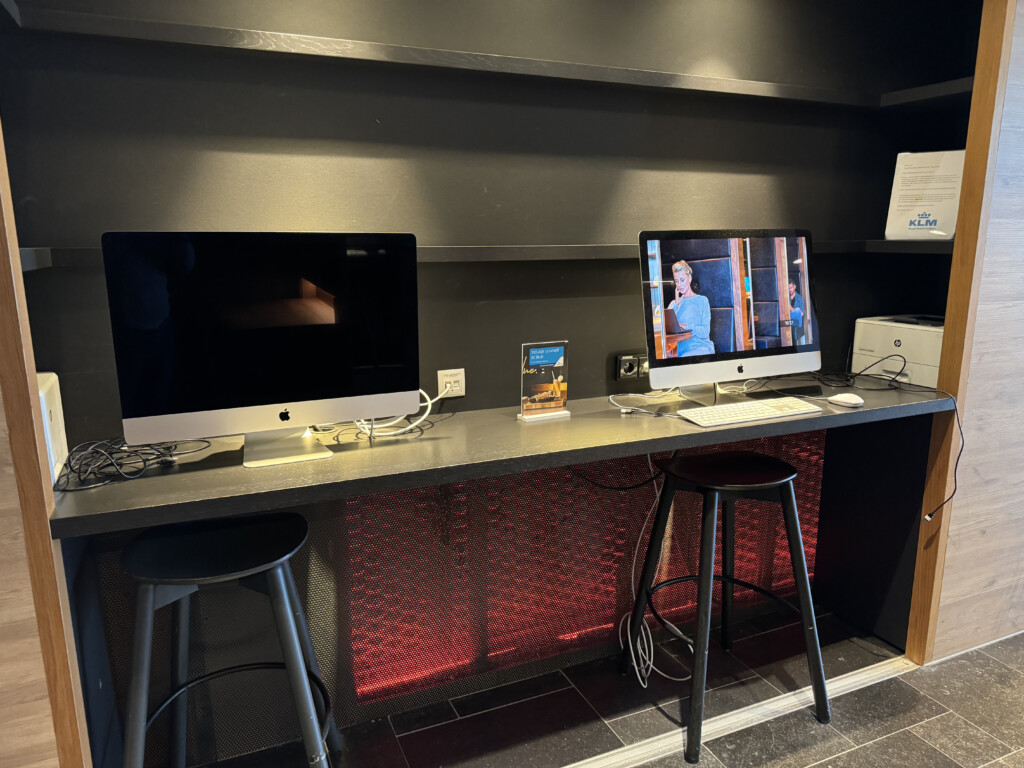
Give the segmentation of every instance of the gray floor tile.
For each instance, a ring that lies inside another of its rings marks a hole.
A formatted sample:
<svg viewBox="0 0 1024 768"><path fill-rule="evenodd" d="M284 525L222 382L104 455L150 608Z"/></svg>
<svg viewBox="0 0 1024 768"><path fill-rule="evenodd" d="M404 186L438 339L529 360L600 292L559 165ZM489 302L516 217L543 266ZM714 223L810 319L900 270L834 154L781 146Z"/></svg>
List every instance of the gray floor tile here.
<svg viewBox="0 0 1024 768"><path fill-rule="evenodd" d="M911 731L965 768L979 768L1011 752L1009 747L952 712L948 713L913 727Z"/></svg>
<svg viewBox="0 0 1024 768"><path fill-rule="evenodd" d="M623 745L575 689L566 689L402 736L399 741L410 768L433 768L458 765L462 768L556 768L619 748Z"/></svg>
<svg viewBox="0 0 1024 768"><path fill-rule="evenodd" d="M678 753L649 763L642 764L641 768L691 768L692 764L686 762L682 750ZM716 758L708 747L702 746L697 768L724 768L722 763Z"/></svg>
<svg viewBox="0 0 1024 768"><path fill-rule="evenodd" d="M685 729L688 721L688 698L683 700L657 706L632 715L608 721L608 724L624 743L631 744L675 730ZM707 692L705 702L705 720L778 696L779 692L760 678L750 678L733 684Z"/></svg>
<svg viewBox="0 0 1024 768"><path fill-rule="evenodd" d="M804 768L812 763L831 757L853 747L851 742L829 726L818 723L810 709L804 709L708 742L707 745L726 768Z"/></svg>
<svg viewBox="0 0 1024 768"><path fill-rule="evenodd" d="M793 691L809 685L811 680L805 655L801 625L795 624L735 643L731 653L781 691ZM880 640L860 635L828 615L820 619L818 626L822 658L827 679L864 668L899 655L897 651Z"/></svg>
<svg viewBox="0 0 1024 768"><path fill-rule="evenodd" d="M994 765L999 766L1002 768L1024 768L1024 750L1021 750L997 761Z"/></svg>
<svg viewBox="0 0 1024 768"><path fill-rule="evenodd" d="M1019 671L1024 673L1024 632L1014 636L986 646L980 650L1007 665Z"/></svg>
<svg viewBox="0 0 1024 768"><path fill-rule="evenodd" d="M561 689L572 687L570 681L559 671L508 684L465 696L452 699L451 705L461 718Z"/></svg>
<svg viewBox="0 0 1024 768"><path fill-rule="evenodd" d="M949 660L915 670L904 675L901 679L930 696L963 718L1015 749L1024 748L1024 676L991 657L979 651L972 651Z"/></svg>
<svg viewBox="0 0 1024 768"><path fill-rule="evenodd" d="M668 705L660 705L640 712L616 719L607 721L608 725L623 743L629 745L667 733L685 728L688 706L688 699Z"/></svg>
<svg viewBox="0 0 1024 768"><path fill-rule="evenodd" d="M457 718L457 714L448 700L390 716L392 726L396 734L400 736L406 733L440 724Z"/></svg>
<svg viewBox="0 0 1024 768"><path fill-rule="evenodd" d="M585 663L563 670L565 674L603 718L610 719L636 713L660 704L670 704L688 697L690 686L689 680L682 682L671 681L652 672L645 688L640 685L632 671L626 675L619 674L619 657L612 657ZM658 668L675 677L685 678L690 671L659 646L655 655Z"/></svg>
<svg viewBox="0 0 1024 768"><path fill-rule="evenodd" d="M406 762L398 741L386 719L359 724L342 730L343 747L340 753L332 756L332 765L357 765L363 768L406 768ZM304 764L283 759L271 765L280 765Z"/></svg>
<svg viewBox="0 0 1024 768"><path fill-rule="evenodd" d="M908 731L901 731L840 755L815 764L814 768L892 768L897 765L901 768L959 768L955 762L913 734Z"/></svg>
<svg viewBox="0 0 1024 768"><path fill-rule="evenodd" d="M847 738L859 745L881 738L944 713L947 709L913 687L898 679L890 679L836 698L832 700L832 726Z"/></svg>
<svg viewBox="0 0 1024 768"><path fill-rule="evenodd" d="M708 658L708 670L706 684L708 690L732 684L741 680L756 677L756 673L742 661L730 652L722 650L716 639L712 639L709 649ZM688 646L680 640L674 640L668 643L663 644L663 648L689 670L692 669L693 655Z"/></svg>

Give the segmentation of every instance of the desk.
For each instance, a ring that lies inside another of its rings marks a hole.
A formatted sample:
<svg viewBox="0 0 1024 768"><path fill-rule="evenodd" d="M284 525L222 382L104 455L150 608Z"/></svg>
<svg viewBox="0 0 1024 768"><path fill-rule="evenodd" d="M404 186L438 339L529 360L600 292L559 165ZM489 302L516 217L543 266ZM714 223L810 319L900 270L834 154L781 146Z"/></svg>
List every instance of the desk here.
<svg viewBox="0 0 1024 768"><path fill-rule="evenodd" d="M332 446L338 455L330 460L256 469L241 467L241 438L216 439L211 450L143 478L83 492L60 494L51 524L54 537L100 541L108 637L115 648L125 647L131 612L126 585L117 583L117 549L131 530L175 522L296 507L310 518L314 535L295 566L300 587L306 587L313 635L343 724L418 706L434 693L443 698L549 671L552 658L538 652L507 667L486 664L505 647L488 643L496 624L503 631L517 620L547 633L549 629L518 596L523 589L548 613L586 615L589 636L565 641L578 654L607 655L613 630L606 624L628 607L628 555L651 498L649 487L627 493L591 493L584 483L549 484L550 476L567 465L776 437L799 444L809 432L828 457L821 487L821 504L815 598L849 606L856 623L886 638L905 630L931 414L952 409L953 401L935 394L860 390L866 406L851 410L822 402L822 414L704 430L680 419L622 414L603 398L571 401L572 419L531 424L517 422L515 407L439 416L438 424L418 437L376 441L348 439ZM226 627L237 636L261 637L259 598L211 595L210 609L196 608L198 632L222 639ZM398 686L394 697L377 698L383 667L403 669L411 654L422 654L432 665L416 689ZM515 478L505 479L491 497L470 482L533 471L544 480L519 506L505 502ZM213 693L210 708L225 715L214 725L228 741L252 716L236 712L243 696ZM603 517L626 521L627 534L600 527ZM588 587L563 596L554 578ZM571 522L573 503L578 508L603 506ZM873 553L869 577L861 577L865 551ZM536 639L526 633L514 639L521 651ZM864 446L899 445L894 456ZM579 628L561 620L557 632L570 635ZM396 491L401 494L359 500L353 497ZM499 567L488 561L488 552L499 551ZM423 615L440 603L447 614ZM220 654L211 668L234 662ZM260 647L251 657L264 658L268 649ZM688 541L680 517L679 541ZM402 602L392 607L397 583ZM647 464L634 461L639 478Z"/></svg>
<svg viewBox="0 0 1024 768"><path fill-rule="evenodd" d="M438 424L418 437L370 441L349 436L340 443L324 440L337 453L333 459L254 469L241 467L242 437L215 439L211 450L183 458L177 467L155 470L143 478L81 492L58 494L50 525L53 538L66 538L142 528L169 523L263 512L379 492L415 488L587 462L899 419L951 410L954 401L936 393L889 390L857 392L865 399L864 407L850 410L821 400L822 414L706 429L678 419L655 418L645 414L623 415L604 398L569 401L570 419L525 425L516 420L517 407L439 415ZM737 398L721 396L719 402ZM826 395L839 391L826 388Z"/></svg>

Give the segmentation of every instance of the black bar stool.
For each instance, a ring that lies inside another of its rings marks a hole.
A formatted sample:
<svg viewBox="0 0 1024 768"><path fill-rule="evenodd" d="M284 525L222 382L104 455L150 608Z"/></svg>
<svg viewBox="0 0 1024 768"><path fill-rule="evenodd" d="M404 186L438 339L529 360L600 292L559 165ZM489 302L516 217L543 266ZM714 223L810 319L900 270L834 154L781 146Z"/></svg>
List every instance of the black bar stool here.
<svg viewBox="0 0 1024 768"><path fill-rule="evenodd" d="M661 588L688 581L698 580L698 610L685 755L686 762L695 763L699 760L710 631L713 579L722 581L722 647L730 648L733 590L737 584L792 606L766 590L734 578L734 503L738 499L780 502L783 508L790 554L799 600L807 656L815 702L815 716L820 723L830 722L830 710L793 485L797 470L784 461L752 452L735 451L658 460L654 463L665 475L630 623L629 644L624 650L623 669L631 666L630 648L635 648L647 607L665 624L651 603L652 594ZM662 548L673 498L677 490L703 494L701 539L698 575L672 579L654 586L653 581ZM714 576L718 502L723 501L723 549L722 576Z"/></svg>
<svg viewBox="0 0 1024 768"><path fill-rule="evenodd" d="M328 768L324 740L331 751L341 750L341 739L330 710L329 698L321 678L309 631L288 560L305 544L309 528L303 516L289 513L246 518L182 524L151 529L132 540L122 555L122 567L137 583L132 666L125 732L124 768L143 768L146 733L149 723L170 705L172 724L171 768L185 768L187 689L198 682L245 669L286 668L310 767ZM269 595L285 663L247 664L212 673L187 682L190 597L200 586L237 580L241 586ZM150 717L147 713L155 610L173 604L172 628L171 683L176 689ZM325 724L319 723L310 684L311 679L323 702Z"/></svg>

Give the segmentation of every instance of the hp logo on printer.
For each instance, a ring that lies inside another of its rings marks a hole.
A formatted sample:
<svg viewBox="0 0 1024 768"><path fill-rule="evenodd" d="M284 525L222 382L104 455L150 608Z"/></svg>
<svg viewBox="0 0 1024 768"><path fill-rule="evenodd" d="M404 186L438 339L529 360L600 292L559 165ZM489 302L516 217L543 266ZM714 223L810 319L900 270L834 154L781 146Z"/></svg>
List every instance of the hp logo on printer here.
<svg viewBox="0 0 1024 768"><path fill-rule="evenodd" d="M901 339L895 339L893 343L894 343L894 346L898 348L902 346L902 342Z"/></svg>

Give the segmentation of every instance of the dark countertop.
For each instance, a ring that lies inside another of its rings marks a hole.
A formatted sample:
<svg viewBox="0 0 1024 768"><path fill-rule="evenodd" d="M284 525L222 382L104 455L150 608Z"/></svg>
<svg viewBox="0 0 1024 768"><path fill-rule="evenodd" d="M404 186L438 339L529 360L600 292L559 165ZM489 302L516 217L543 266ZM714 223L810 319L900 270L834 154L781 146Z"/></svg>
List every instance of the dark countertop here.
<svg viewBox="0 0 1024 768"><path fill-rule="evenodd" d="M933 391L855 390L866 401L862 408L848 409L820 400L822 414L705 429L679 419L637 414L623 414L603 397L569 402L570 419L524 424L516 419L517 407L438 415L434 426L415 437L376 440L356 439L352 432L321 438L335 453L333 459L251 469L242 467L242 437L217 438L209 450L182 458L176 466L155 469L142 478L84 491L56 493L56 508L51 519L51 534L56 539L142 528L174 522L239 515L298 506L371 493L426 486L648 453L832 428L952 410L954 401ZM720 395L719 403L736 399ZM825 389L825 395L842 390Z"/></svg>

